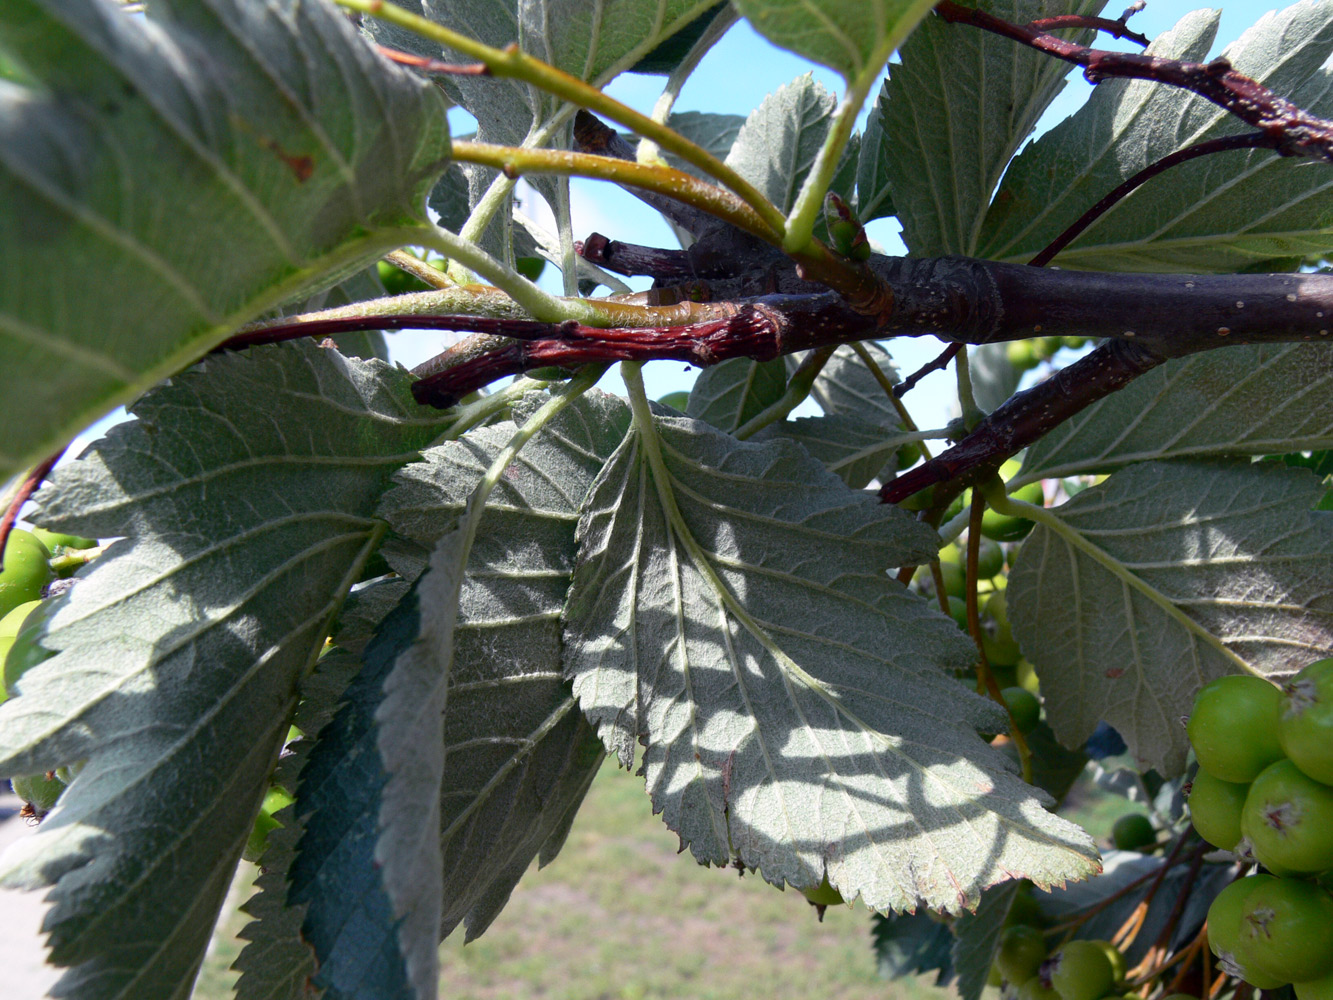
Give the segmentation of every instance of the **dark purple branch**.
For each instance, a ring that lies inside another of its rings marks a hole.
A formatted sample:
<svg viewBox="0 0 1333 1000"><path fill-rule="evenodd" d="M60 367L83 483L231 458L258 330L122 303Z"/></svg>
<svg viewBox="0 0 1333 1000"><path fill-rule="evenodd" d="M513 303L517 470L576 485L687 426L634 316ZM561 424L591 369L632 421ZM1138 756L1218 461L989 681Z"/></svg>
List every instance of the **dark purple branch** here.
<svg viewBox="0 0 1333 1000"><path fill-rule="evenodd" d="M935 506L944 506L962 490L995 474L1006 459L1036 441L1053 427L1168 359L1141 344L1123 340L1107 342L1038 385L1016 394L989 415L959 444L883 486L879 495L884 502L896 503L936 483L947 483L947 494L938 494L933 498Z"/></svg>
<svg viewBox="0 0 1333 1000"><path fill-rule="evenodd" d="M1173 167L1197 158L1215 153L1239 149L1258 148L1277 149L1281 144L1281 138L1262 132L1258 132L1207 140L1182 149L1163 157L1131 176L1097 202L1029 262L1031 266L1044 266L1103 214L1144 182Z"/></svg>
<svg viewBox="0 0 1333 1000"><path fill-rule="evenodd" d="M1279 140L1277 151L1284 155L1301 156L1333 162L1333 122L1313 115L1233 69L1225 59L1216 59L1206 64L1169 59L1138 53L1120 53L1096 49L1059 38L1031 26L1017 25L950 0L942 0L934 10L949 22L966 24L1003 36L1084 68L1084 76L1094 84L1110 78L1137 78L1185 88L1214 103L1253 126Z"/></svg>
<svg viewBox="0 0 1333 1000"><path fill-rule="evenodd" d="M945 369L962 350L963 344L956 343L951 345L933 360L920 368L900 384L894 387L894 396L901 398L925 377L933 372Z"/></svg>
<svg viewBox="0 0 1333 1000"><path fill-rule="evenodd" d="M645 275L662 281L678 282L697 277L689 253L685 251L649 247L612 240L599 233L593 233L585 240L574 243L576 252L587 260L615 273L628 276Z"/></svg>
<svg viewBox="0 0 1333 1000"><path fill-rule="evenodd" d="M1060 15L1028 22L1028 28L1044 32L1066 28L1091 29L1108 34L1117 39L1126 39L1145 48L1150 41L1142 34L1129 30L1126 23L1127 17L1116 20L1100 17L1077 15Z"/></svg>

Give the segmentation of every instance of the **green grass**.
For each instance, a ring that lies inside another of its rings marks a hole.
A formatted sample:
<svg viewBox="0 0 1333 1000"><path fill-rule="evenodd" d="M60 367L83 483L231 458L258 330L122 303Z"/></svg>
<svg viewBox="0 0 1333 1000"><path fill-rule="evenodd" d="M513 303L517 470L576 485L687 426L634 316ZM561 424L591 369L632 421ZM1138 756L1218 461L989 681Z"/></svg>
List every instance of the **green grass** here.
<svg viewBox="0 0 1333 1000"><path fill-rule="evenodd" d="M453 1000L655 1000L661 998L700 1000L805 1000L939 1000L954 994L931 986L931 979L887 981L878 977L870 941L870 916L864 908L830 908L822 925L800 893L779 891L754 875L701 867L687 854L677 854L678 840L652 813L642 781L608 764L597 778L560 856L544 870L528 872L502 913L482 937L464 947L461 928L441 947L441 996ZM229 995L235 976L226 969L240 948L234 937L247 918L230 911L196 986L196 998L219 1000Z"/></svg>

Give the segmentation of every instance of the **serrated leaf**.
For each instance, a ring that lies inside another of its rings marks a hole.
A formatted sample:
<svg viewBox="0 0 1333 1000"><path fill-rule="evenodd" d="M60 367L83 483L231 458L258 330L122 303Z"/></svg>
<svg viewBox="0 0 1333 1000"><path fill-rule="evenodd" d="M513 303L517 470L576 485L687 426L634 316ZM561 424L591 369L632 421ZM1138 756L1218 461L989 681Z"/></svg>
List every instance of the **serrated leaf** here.
<svg viewBox="0 0 1333 1000"><path fill-rule="evenodd" d="M754 440L768 440L777 436L793 440L853 489L861 489L878 476L894 461L897 449L907 442L907 435L886 432L885 428L849 417L828 414L818 417L800 418L768 426L755 435Z"/></svg>
<svg viewBox="0 0 1333 1000"><path fill-rule="evenodd" d="M666 124L675 131L706 150L719 159L726 158L746 121L746 115L724 114L687 111L671 113ZM680 159L673 154L665 153L665 157L671 166L702 178L706 176L699 168Z"/></svg>
<svg viewBox="0 0 1333 1000"><path fill-rule="evenodd" d="M882 85L879 98L869 111L858 155L856 179L856 213L860 222L864 224L879 218L895 216L888 166L888 148L895 138L884 127L884 114L888 83L887 78Z"/></svg>
<svg viewBox="0 0 1333 1000"><path fill-rule="evenodd" d="M735 6L759 33L775 44L835 70L850 82L879 72L894 50L934 5L933 0L733 0Z"/></svg>
<svg viewBox="0 0 1333 1000"><path fill-rule="evenodd" d="M450 418L414 406L407 373L377 362L355 362L302 341L211 359L144 397L134 408L138 420L117 426L39 494L36 520L55 529L104 538L120 537L57 606L41 643L58 654L26 673L15 697L0 707L0 772L29 775L82 759L88 763L40 831L4 856L8 882L32 887L52 885L52 961L74 967L63 981L73 997L183 996L189 988L287 728L300 677L314 660L340 603L384 529L371 515L393 471L443 430Z"/></svg>
<svg viewBox="0 0 1333 1000"><path fill-rule="evenodd" d="M400 477L400 485L385 498L383 510L402 534L421 545L438 545L426 583L435 580L436 600L424 604L431 669L400 668L379 715L380 743L393 778L386 791L379 849L389 891L399 913L425 907L422 894L430 893L436 917L427 946L433 956L440 938L465 921L469 941L485 931L535 857L551 860L602 759L601 746L580 713L560 669L560 617L576 550L574 531L577 508L598 470L623 436L628 420L625 403L601 393L590 393L571 404L527 443L491 495L460 582L455 528L478 481L519 429L515 422L504 421L432 450ZM412 832L428 807L439 834L429 842L444 868L431 880L413 859ZM547 398L536 393L515 408L521 420ZM432 747L419 723L443 720Z"/></svg>
<svg viewBox="0 0 1333 1000"><path fill-rule="evenodd" d="M956 988L961 1000L979 1000L986 985L991 967L997 955L1006 919L1023 883L1014 881L993 888L984 893L975 912L962 914L955 922L953 929L955 937L952 953L953 964L956 975Z"/></svg>
<svg viewBox="0 0 1333 1000"><path fill-rule="evenodd" d="M447 104L433 88L373 52L332 5L291 0L164 0L149 7L150 18L130 17L101 0L7 0L0 8L0 49L13 52L38 84L0 83L0 369L6 381L0 396L0 480L54 451L93 420L206 353L250 318L353 270L426 225L423 198L448 156ZM77 294L71 290L71 267L79 272Z"/></svg>
<svg viewBox="0 0 1333 1000"><path fill-rule="evenodd" d="M295 803L274 815L281 825L270 832L254 894L241 908L254 918L238 935L247 942L231 967L241 973L236 986L237 1000L312 1000L321 992L309 981L316 969L315 954L301 933L305 907L287 905L288 884L297 849L305 828ZM360 657L339 649L320 658L313 673L301 683L301 700L293 723L306 735L286 747L271 781L291 791L299 790L299 776L315 745L317 734L332 720L353 679L362 666ZM353 593L344 609L344 614L359 602ZM391 585L401 596L403 586Z"/></svg>
<svg viewBox="0 0 1333 1000"><path fill-rule="evenodd" d="M661 43L686 28L716 4L716 0L603 0L592 5L584 0L519 0L520 44L523 50L566 72L600 86L651 53Z"/></svg>
<svg viewBox="0 0 1333 1000"><path fill-rule="evenodd" d="M388 615L362 655L362 665L345 692L341 709L323 729L301 772L294 807L305 826L288 869L287 905L302 914L301 937L316 954L316 970L311 980L329 1000L400 1000L423 997L420 980L414 977L400 935L400 924L375 856L381 802L389 777L377 744L375 716L384 698L384 686L400 657L413 650L421 631L418 588L414 586Z"/></svg>
<svg viewBox="0 0 1333 1000"><path fill-rule="evenodd" d="M837 104L836 97L807 73L766 96L740 129L725 162L753 184L781 211L789 212L827 136Z"/></svg>
<svg viewBox="0 0 1333 1000"><path fill-rule="evenodd" d="M735 358L701 370L690 392L686 412L691 417L705 421L731 434L769 406L779 401L786 390L786 370L784 360L780 358L765 362L757 362L744 358Z"/></svg>
<svg viewBox="0 0 1333 1000"><path fill-rule="evenodd" d="M1306 471L1240 460L1145 462L1122 470L1053 511L1074 535L1068 537L1040 524L1026 540L1009 578L1009 611L1015 635L1041 674L1047 717L1060 740L1071 747L1084 743L1102 718L1120 732L1136 758L1168 777L1182 772L1189 744L1180 719L1189 713L1197 689L1217 676L1252 671L1261 675L1286 675L1333 650L1333 514L1310 510L1324 493L1317 479Z"/></svg>
<svg viewBox="0 0 1333 1000"><path fill-rule="evenodd" d="M1169 361L1052 430L1026 452L1021 481L1110 471L1131 463L1147 460L1225 455L1261 455L1333 447L1333 359L1324 345L1307 344L1228 347Z"/></svg>
<svg viewBox="0 0 1333 1000"><path fill-rule="evenodd" d="M678 32L659 44L630 67L630 72L645 74L668 75L676 70L716 19L729 5L724 0L709 8ZM727 14L727 26L736 19L734 14Z"/></svg>
<svg viewBox="0 0 1333 1000"><path fill-rule="evenodd" d="M951 911L974 904L985 885L1031 871L1043 883L1088 874L1097 866L1084 833L1046 812L998 752L977 738L974 726L997 726L993 707L946 673L970 663L974 651L948 619L892 580L886 570L930 557L939 543L930 528L847 487L789 442L739 442L694 420L657 417L650 432L636 425L597 480L579 523L580 555L566 611L566 667L580 704L608 748L628 765L642 739L644 770L655 807L702 863L753 866L774 883L814 889L825 878L846 897L885 911L925 905Z"/></svg>
<svg viewBox="0 0 1333 1000"><path fill-rule="evenodd" d="M1051 101L1063 88L1070 66L1033 49L1019 47L1010 39L932 18L923 22L900 49L900 65L895 65L880 95L885 171L906 246L913 255L976 254L977 240L990 197L1014 154ZM1008 22L1019 24L1058 14L1097 15L1106 0L990 0L977 5ZM1095 33L1086 30L1067 37L1086 44Z"/></svg>
<svg viewBox="0 0 1333 1000"><path fill-rule="evenodd" d="M1333 248L1333 175L1316 165L1258 150L1216 154L1173 168L1166 177L1150 180L1101 216L1056 259L1062 267L1126 271L1229 272L1272 258L1323 253ZM978 252L993 259L1025 262L1119 183L1161 157L1196 142L1251 129L1215 105L1185 90L1139 81L1109 81L1098 86L1082 110L1041 137L1013 161L985 221ZM1333 113L1333 75L1320 67L1333 49L1333 2L1312 0L1263 17L1222 53L1236 69L1319 116ZM1168 58L1204 59L1215 34L1217 11L1195 11L1154 42L1151 52Z"/></svg>

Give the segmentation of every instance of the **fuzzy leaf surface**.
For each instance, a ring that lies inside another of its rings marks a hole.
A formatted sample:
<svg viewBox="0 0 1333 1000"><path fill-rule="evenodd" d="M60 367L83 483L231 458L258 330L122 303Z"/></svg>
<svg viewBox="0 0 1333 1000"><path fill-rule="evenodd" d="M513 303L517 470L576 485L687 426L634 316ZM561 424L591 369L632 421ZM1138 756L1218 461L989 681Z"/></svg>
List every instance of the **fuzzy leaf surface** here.
<svg viewBox="0 0 1333 1000"><path fill-rule="evenodd" d="M1056 427L1026 452L1020 480L1111 471L1131 463L1150 460L1225 455L1264 455L1333 448L1333 359L1324 345L1309 344L1245 346L1207 352L1167 362Z"/></svg>
<svg viewBox="0 0 1333 1000"><path fill-rule="evenodd" d="M1125 271L1229 272L1273 258L1326 253L1333 247L1333 175L1311 163L1280 157L1265 149L1214 154L1173 168L1166 177L1151 179L1105 213L1055 259L1061 267ZM1013 161L983 226L978 254L998 260L1025 262L1115 186L1163 156L1202 140L1253 130L1203 98L1184 90L1140 81L1109 81L1098 86L1082 109L1036 141ZM1333 50L1333 2L1311 0L1265 15L1222 53L1236 69L1318 116L1333 113L1333 74L1321 67ZM1151 54L1194 60L1204 59L1215 35L1217 11L1194 11L1153 43Z"/></svg>
<svg viewBox="0 0 1333 1000"><path fill-rule="evenodd" d="M1068 746L1080 746L1103 719L1119 732L1138 759L1170 777L1183 771L1189 742L1179 720L1189 713L1197 690L1215 677L1248 671L1264 676L1286 675L1333 651L1333 513L1312 510L1325 490L1308 470L1255 465L1246 460L1146 462L1120 470L1103 484L1085 490L1054 512L1074 535L1072 539L1040 523L1025 542L1009 580L1009 611L1015 636L1041 673L1047 716L1058 738Z"/></svg>
<svg viewBox="0 0 1333 1000"><path fill-rule="evenodd" d="M833 69L850 81L879 71L892 52L933 6L932 0L733 0L735 6L759 33L775 44Z"/></svg>
<svg viewBox="0 0 1333 1000"><path fill-rule="evenodd" d="M54 529L103 538L119 538L56 607L41 643L58 654L24 674L16 696L0 707L0 771L23 776L84 759L89 762L37 834L5 854L5 881L32 888L51 886L55 907L48 921L54 963L74 966L63 982L72 998L186 995L295 707L298 680L314 660L340 604L384 529L372 515L392 473L443 431L449 418L416 407L409 392L410 375L379 362L359 362L301 341L211 359L144 397L134 408L139 420L116 426L40 493L34 519Z"/></svg>
<svg viewBox="0 0 1333 1000"><path fill-rule="evenodd" d="M1000 177L1046 107L1064 87L1069 65L990 32L961 29L938 18L928 18L900 49L900 64L894 66L880 97L885 175L909 251L918 257L956 253L974 256L983 217ZM1019 24L1058 14L1097 15L1106 0L989 0L978 6L1007 21ZM1084 44L1093 39L1092 31L1061 35Z"/></svg>
<svg viewBox="0 0 1333 1000"><path fill-rule="evenodd" d="M373 52L334 6L293 0L168 0L150 5L148 17L131 17L101 0L9 0L0 7L0 51L14 55L35 82L31 86L0 80L0 366L5 388L0 394L0 479L54 451L90 422L206 353L242 323L306 291L350 273L425 226L424 196L450 155L445 101L433 87ZM79 272L77 294L71 293L71 267Z"/></svg>
<svg viewBox="0 0 1333 1000"><path fill-rule="evenodd" d="M746 358L734 358L701 370L691 389L687 406L687 415L706 422L730 434L769 406L779 401L786 390L786 370L782 358L760 363Z"/></svg>
<svg viewBox="0 0 1333 1000"><path fill-rule="evenodd" d="M424 891L433 891L440 936L465 921L469 941L484 932L533 860L550 861L603 756L600 743L580 713L560 667L561 638L560 617L576 553L575 530L578 508L598 471L625 434L629 416L622 400L592 391L570 405L526 444L492 493L482 517L450 619L450 608L423 605L423 612L441 622L428 621L435 671L414 678L410 662L400 683L416 697L390 696L379 713L387 759L402 761L393 778L403 786L398 798L388 797L379 851L400 909ZM383 510L400 534L422 545L439 545L430 578L453 568L440 561L473 489L525 419L546 397L535 393L516 406L516 419L489 426L427 452L423 461L404 470L398 486L385 498ZM443 859L443 872L432 887L396 855L411 851L394 834L395 827L433 805L439 833L431 842ZM418 742L414 759L402 735L422 713L415 707L433 698L443 704L443 732L435 736L439 751ZM421 761L440 756L431 788Z"/></svg>
<svg viewBox="0 0 1333 1000"><path fill-rule="evenodd" d="M853 489L862 489L894 460L897 449L906 442L904 436L887 433L883 427L850 417L828 414L816 417L799 418L764 428L754 440L766 440L776 437L784 437L795 441Z"/></svg>
<svg viewBox="0 0 1333 1000"><path fill-rule="evenodd" d="M994 707L947 673L971 662L972 650L948 619L889 578L887 569L930 557L938 543L931 529L848 488L791 442L740 442L688 418L657 418L649 430L636 426L596 481L581 518L579 560L566 611L566 668L582 707L608 748L628 766L641 739L644 769L654 806L702 863L754 866L773 883L813 889L826 877L849 900L859 895L873 909L901 909L923 904L953 911L975 903L983 887L1023 872L1045 883L1090 874L1097 866L1084 833L1043 810L1039 795L1016 778L1005 758L975 735L976 726L998 726Z"/></svg>

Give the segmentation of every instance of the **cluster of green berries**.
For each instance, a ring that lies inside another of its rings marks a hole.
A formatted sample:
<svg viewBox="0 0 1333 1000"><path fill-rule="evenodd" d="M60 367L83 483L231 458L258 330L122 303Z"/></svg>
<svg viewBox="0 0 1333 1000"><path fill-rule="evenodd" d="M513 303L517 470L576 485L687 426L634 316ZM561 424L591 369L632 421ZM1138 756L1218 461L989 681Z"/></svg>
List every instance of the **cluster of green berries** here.
<svg viewBox="0 0 1333 1000"><path fill-rule="evenodd" d="M1051 360L1061 348L1079 350L1088 343L1088 338L1076 336L1055 337L1050 336L1009 342L1006 347L1006 356L1011 365L1020 372L1025 372Z"/></svg>
<svg viewBox="0 0 1333 1000"><path fill-rule="evenodd" d="M0 701L5 701L25 671L51 655L36 642L45 622L48 589L57 576L66 575L87 560L78 553L94 549L98 543L93 540L55 533L38 528L31 532L20 529L11 530L4 552L3 568L0 572L0 661L3 665L4 686L0 691ZM11 783L15 792L26 804L25 813L39 819L53 808L76 769L62 768L45 774L13 777Z"/></svg>
<svg viewBox="0 0 1333 1000"><path fill-rule="evenodd" d="M1268 872L1237 880L1215 898L1208 915L1209 944L1225 971L1262 990L1292 983L1300 1000L1333 1000L1333 897L1319 882L1333 871L1333 663L1332 657L1312 663L1279 687L1253 676L1228 676L1212 682L1199 691L1186 729L1200 765L1188 796L1193 826L1207 842L1259 864Z"/></svg>

